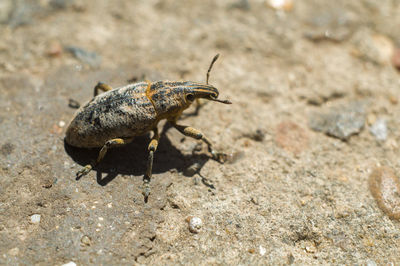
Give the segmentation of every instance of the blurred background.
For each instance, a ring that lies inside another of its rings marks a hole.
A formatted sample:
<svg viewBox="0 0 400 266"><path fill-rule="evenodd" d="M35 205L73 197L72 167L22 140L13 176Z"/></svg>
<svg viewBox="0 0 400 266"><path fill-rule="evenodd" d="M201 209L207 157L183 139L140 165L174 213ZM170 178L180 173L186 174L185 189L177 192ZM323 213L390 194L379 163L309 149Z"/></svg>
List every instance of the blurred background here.
<svg viewBox="0 0 400 266"><path fill-rule="evenodd" d="M399 111L400 79L400 0L325 1L321 0L240 0L203 1L150 0L146 1L104 0L0 0L0 242L0 264L130 264L134 262L146 264L360 264L373 265L399 263L400 230L400 182L398 178L400 129ZM201 129L230 160L223 165L209 159L206 148L166 126L154 162L153 195L145 205L141 193L142 176L145 170L148 135L123 148L111 150L98 170L79 180L75 180L75 172L97 155L98 151L70 150L64 146L65 129L76 110L71 105L70 99L82 104L92 97L94 85L101 81L115 87L142 80L186 80L204 82L210 61L217 52L220 56L211 73L210 82L219 89L221 99L229 99L234 103L229 106L211 102L204 104L197 116L184 116L181 123ZM190 232L187 221L192 217L201 218L202 226L198 233Z"/></svg>

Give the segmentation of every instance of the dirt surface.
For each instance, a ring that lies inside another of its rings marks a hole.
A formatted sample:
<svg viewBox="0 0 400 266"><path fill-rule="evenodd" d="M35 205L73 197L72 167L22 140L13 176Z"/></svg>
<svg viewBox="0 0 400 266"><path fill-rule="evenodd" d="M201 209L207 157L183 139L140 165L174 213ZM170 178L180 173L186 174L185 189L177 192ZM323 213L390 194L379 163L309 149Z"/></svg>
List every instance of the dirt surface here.
<svg viewBox="0 0 400 266"><path fill-rule="evenodd" d="M142 264L400 264L400 223L382 212L369 189L368 178L375 167L386 166L399 175L400 109L400 72L392 65L399 62L399 51L400 1L338 1L296 0L281 10L272 8L263 0L190 1L160 0L139 1L3 0L0 4L0 177L0 264L41 265L131 264L135 262ZM142 178L145 171L149 136L144 136L125 147L111 150L97 169L79 180L74 179L78 170L97 156L98 151L72 148L64 144L65 129L76 110L68 106L69 98L83 103L92 97L94 86L99 80L115 87L142 80L187 80L205 82L207 68L215 53L221 54L211 74L210 83L219 88L220 98L232 100L232 106L208 101L196 116L184 115L180 122L201 129L215 144L218 149L229 154L229 162L222 164L210 159L205 145L199 151L199 143L162 124L158 128L164 129L155 159L149 202L145 205L142 194ZM202 224L198 234L190 232L187 220L191 217L200 217Z"/></svg>

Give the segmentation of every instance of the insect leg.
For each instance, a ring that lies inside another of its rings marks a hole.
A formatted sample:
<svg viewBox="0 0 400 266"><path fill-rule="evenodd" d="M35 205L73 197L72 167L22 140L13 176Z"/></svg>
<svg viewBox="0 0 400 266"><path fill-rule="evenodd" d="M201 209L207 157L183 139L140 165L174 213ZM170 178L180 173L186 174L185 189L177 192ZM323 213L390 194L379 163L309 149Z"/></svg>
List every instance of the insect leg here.
<svg viewBox="0 0 400 266"><path fill-rule="evenodd" d="M75 174L78 179L83 176L88 174L104 157L107 152L107 150L113 147L121 146L126 144L132 141L133 138L129 139L125 139L117 138L116 139L112 139L107 141L101 149L98 156L97 160L93 163L85 166Z"/></svg>
<svg viewBox="0 0 400 266"><path fill-rule="evenodd" d="M147 169L143 179L143 193L145 202L147 202L149 194L150 194L150 182L152 175L152 171L154 154L157 149L158 144L160 136L159 135L158 130L159 129L155 128L153 130L154 134L152 138L148 147L149 154L147 166Z"/></svg>
<svg viewBox="0 0 400 266"><path fill-rule="evenodd" d="M112 87L104 83L100 82L97 82L99 83L95 86L94 91L94 96L96 96L101 93L98 91L100 90L104 92L114 89Z"/></svg>
<svg viewBox="0 0 400 266"><path fill-rule="evenodd" d="M179 125L175 123L177 122L170 121L175 128L179 131L186 136L194 138L200 140L204 141L207 145L208 146L208 150L211 154L213 159L214 159L222 163L226 160L226 155L223 153L218 152L213 149L211 141L199 130L189 126Z"/></svg>

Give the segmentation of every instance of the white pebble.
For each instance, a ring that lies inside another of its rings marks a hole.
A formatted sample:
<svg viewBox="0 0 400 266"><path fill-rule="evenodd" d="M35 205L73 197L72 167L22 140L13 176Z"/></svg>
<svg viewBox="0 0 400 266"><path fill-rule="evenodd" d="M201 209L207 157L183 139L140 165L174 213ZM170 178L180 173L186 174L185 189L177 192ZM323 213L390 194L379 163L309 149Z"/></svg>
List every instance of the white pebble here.
<svg viewBox="0 0 400 266"><path fill-rule="evenodd" d="M76 266L76 263L72 261L69 262L62 265L63 266Z"/></svg>
<svg viewBox="0 0 400 266"><path fill-rule="evenodd" d="M279 10L290 11L293 7L293 0L268 0L267 3L269 6L277 10Z"/></svg>
<svg viewBox="0 0 400 266"><path fill-rule="evenodd" d="M366 263L367 266L377 266L376 262L372 260L370 260L368 259Z"/></svg>
<svg viewBox="0 0 400 266"><path fill-rule="evenodd" d="M262 246L260 244L259 248L259 252L261 256L264 256L266 253L266 249Z"/></svg>
<svg viewBox="0 0 400 266"><path fill-rule="evenodd" d="M41 216L40 214L35 214L30 217L31 218L31 222L34 224L38 224L40 222Z"/></svg>
<svg viewBox="0 0 400 266"><path fill-rule="evenodd" d="M59 120L59 125L58 123L59 127L61 127L61 128L65 126L66 123L65 122L61 120L60 122Z"/></svg>
<svg viewBox="0 0 400 266"><path fill-rule="evenodd" d="M202 220L200 218L196 217L192 217L191 219L190 217L189 224L189 228L190 232L195 233L199 233L200 230L202 226Z"/></svg>
<svg viewBox="0 0 400 266"><path fill-rule="evenodd" d="M382 141L386 140L388 135L388 131L386 121L385 119L378 119L370 128L370 132L375 136L377 140Z"/></svg>

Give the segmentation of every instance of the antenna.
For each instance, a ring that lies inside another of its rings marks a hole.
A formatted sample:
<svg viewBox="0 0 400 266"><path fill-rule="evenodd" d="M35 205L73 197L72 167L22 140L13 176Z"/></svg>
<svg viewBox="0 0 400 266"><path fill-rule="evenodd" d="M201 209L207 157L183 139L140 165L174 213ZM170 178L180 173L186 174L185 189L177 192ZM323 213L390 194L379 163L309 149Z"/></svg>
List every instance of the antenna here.
<svg viewBox="0 0 400 266"><path fill-rule="evenodd" d="M219 54L216 54L212 60L208 70L207 72L206 79L206 84L208 85L209 78L210 72L213 66L213 65L218 58L219 56Z"/></svg>

